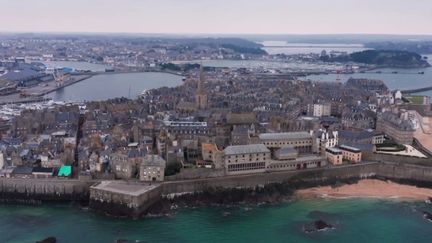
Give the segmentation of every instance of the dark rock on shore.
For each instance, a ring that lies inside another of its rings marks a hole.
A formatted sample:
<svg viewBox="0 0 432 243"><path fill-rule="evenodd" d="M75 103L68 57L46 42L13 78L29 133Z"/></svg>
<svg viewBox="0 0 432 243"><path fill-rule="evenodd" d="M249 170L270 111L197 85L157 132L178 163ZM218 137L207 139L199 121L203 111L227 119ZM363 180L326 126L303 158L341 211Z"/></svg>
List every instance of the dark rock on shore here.
<svg viewBox="0 0 432 243"><path fill-rule="evenodd" d="M37 241L36 243L56 243L56 237L51 237L53 236L49 237L41 241Z"/></svg>
<svg viewBox="0 0 432 243"><path fill-rule="evenodd" d="M312 233L322 231L331 230L329 229L334 229L334 226L322 220L318 220L311 223L307 224L303 226L303 231L306 233Z"/></svg>
<svg viewBox="0 0 432 243"><path fill-rule="evenodd" d="M235 188L231 189L223 188L210 188L203 192L181 195L170 198L163 198L152 206L147 211L147 215L152 217L157 216L173 216L175 209L186 208L191 208L215 206L249 205L278 204L292 199L292 196L296 189L308 188L318 186L322 186L346 184L352 184L358 182L360 178L331 179L320 181L314 181L306 180L302 177L294 177L290 180L283 183L278 183L268 184L264 186L258 186L254 188ZM318 219L322 217L314 217Z"/></svg>
<svg viewBox="0 0 432 243"><path fill-rule="evenodd" d="M432 213L430 213L426 211L424 211L423 214L423 218L431 222L432 222Z"/></svg>
<svg viewBox="0 0 432 243"><path fill-rule="evenodd" d="M294 191L292 188L283 184L270 184L263 187L250 188L246 189L241 189L211 188L204 192L177 196L173 198L164 198L149 208L148 214L153 216L156 215L163 216L172 215L173 211L178 208L191 208L213 206L225 206L245 204L247 205L270 204L279 203L285 201L291 197Z"/></svg>

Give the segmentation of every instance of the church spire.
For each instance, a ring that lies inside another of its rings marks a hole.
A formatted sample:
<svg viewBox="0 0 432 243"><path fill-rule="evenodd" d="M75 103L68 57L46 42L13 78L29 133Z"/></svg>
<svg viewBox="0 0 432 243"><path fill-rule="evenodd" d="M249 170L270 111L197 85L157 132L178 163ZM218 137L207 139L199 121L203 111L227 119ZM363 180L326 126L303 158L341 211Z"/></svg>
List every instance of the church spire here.
<svg viewBox="0 0 432 243"><path fill-rule="evenodd" d="M200 109L206 109L208 106L208 98L207 94L204 89L203 86L205 79L204 72L204 68L201 62L200 69L199 80L197 80L196 102L197 108Z"/></svg>
<svg viewBox="0 0 432 243"><path fill-rule="evenodd" d="M202 87L205 80L204 73L204 69L202 63L201 63L200 67L200 71L198 83L197 88L197 93L203 93L203 87Z"/></svg>

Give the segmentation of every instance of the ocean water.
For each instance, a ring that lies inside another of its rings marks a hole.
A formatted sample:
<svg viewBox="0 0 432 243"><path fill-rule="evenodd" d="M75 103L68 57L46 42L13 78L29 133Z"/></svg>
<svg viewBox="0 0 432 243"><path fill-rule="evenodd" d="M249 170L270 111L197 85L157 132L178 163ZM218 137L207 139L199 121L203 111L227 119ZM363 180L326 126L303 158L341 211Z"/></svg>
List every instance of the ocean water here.
<svg viewBox="0 0 432 243"><path fill-rule="evenodd" d="M49 236L56 236L59 243L74 242L113 242L119 239L124 239L130 242L283 242L301 243L306 242L366 242L370 243L377 242L431 242L432 223L422 218L422 210L432 211L432 206L421 203L390 201L374 199L348 199L338 200L315 199L311 200L298 200L273 206L260 206L248 207L244 206L190 209L179 210L173 217L147 218L137 220L108 218L70 205L44 205L36 207L22 206L0 205L0 242L34 242ZM321 219L335 226L334 230L306 234L302 231L303 225Z"/></svg>

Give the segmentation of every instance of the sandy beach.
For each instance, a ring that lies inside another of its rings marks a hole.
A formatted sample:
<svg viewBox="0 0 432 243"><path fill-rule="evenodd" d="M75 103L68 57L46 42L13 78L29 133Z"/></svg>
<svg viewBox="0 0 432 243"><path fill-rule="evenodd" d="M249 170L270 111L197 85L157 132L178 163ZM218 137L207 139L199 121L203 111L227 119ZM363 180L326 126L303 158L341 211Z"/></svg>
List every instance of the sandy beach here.
<svg viewBox="0 0 432 243"><path fill-rule="evenodd" d="M296 192L296 196L303 198L313 198L317 197L332 198L374 198L395 199L419 201L424 201L431 197L432 197L432 189L414 187L416 186L403 185L388 181L375 180L371 179L359 181L357 184L345 185L335 188L329 186L312 188L299 190Z"/></svg>

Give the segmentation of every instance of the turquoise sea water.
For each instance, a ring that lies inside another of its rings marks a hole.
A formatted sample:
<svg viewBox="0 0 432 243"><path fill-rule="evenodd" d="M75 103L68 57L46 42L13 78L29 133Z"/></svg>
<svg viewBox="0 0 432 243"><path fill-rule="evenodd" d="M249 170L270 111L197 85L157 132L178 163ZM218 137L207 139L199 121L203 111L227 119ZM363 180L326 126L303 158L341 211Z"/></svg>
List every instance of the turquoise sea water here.
<svg viewBox="0 0 432 243"><path fill-rule="evenodd" d="M422 209L432 211L432 206L421 203L414 203L368 199L355 199L337 200L316 199L312 200L300 200L273 206L246 207L242 206L232 207L189 209L179 210L173 217L151 218L136 220L109 218L68 205L45 205L36 207L0 205L0 242L34 242L51 235L57 237L58 242L113 242L118 239L126 239L130 242L286 242L393 242L431 242L432 223L422 218ZM306 234L301 230L304 224L318 219L322 219L334 225L336 229L329 231Z"/></svg>

